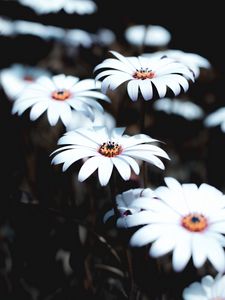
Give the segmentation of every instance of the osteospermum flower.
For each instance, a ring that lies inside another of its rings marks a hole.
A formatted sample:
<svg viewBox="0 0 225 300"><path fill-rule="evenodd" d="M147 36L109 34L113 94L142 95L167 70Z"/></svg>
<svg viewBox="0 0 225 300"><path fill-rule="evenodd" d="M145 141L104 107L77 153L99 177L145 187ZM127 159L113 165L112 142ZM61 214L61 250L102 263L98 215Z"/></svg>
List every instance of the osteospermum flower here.
<svg viewBox="0 0 225 300"><path fill-rule="evenodd" d="M116 196L116 207L119 214L119 216L116 221L117 228L118 227L123 228L127 228L126 221L126 216L134 214L143 210L141 207L142 198L143 199L147 198L145 197L153 198L154 196L154 192L149 188L138 188L134 189L131 189L127 191L121 193ZM105 214L102 221L106 222L112 217L116 214L115 213L114 209L112 209L105 213ZM139 202L137 207L136 204L135 205L137 199L139 199Z"/></svg>
<svg viewBox="0 0 225 300"><path fill-rule="evenodd" d="M163 186L159 187L154 191L158 200L146 199L145 207L143 198L141 202L141 207L146 209L146 211L142 211L133 215L127 216L126 223L128 227L140 225L145 225L136 231L131 238L130 242L131 246L143 246L152 243L149 253L152 257L159 257L172 251L172 264L175 271L182 271L192 257L193 263L196 268L200 268L208 259L217 271L221 272L225 271L225 255L223 247L225 246L225 238L223 234L225 233L225 199L224 194L212 186L203 183L198 188L196 184L181 184L173 178L169 177L165 178L167 187ZM135 205L138 206L138 198Z"/></svg>
<svg viewBox="0 0 225 300"><path fill-rule="evenodd" d="M37 14L41 14L54 13L58 12L63 9L65 12L69 14L76 13L81 15L86 14L90 14L94 13L97 9L97 7L95 3L91 0L53 0L55 1L47 0L37 0L33 1L27 0L19 0L19 2L23 5L27 6L34 10Z"/></svg>
<svg viewBox="0 0 225 300"><path fill-rule="evenodd" d="M218 274L214 279L212 276L208 275L202 278L201 283L197 282L192 283L189 287L185 288L183 292L183 299L186 300L221 300L225 299L225 275L222 276L222 274Z"/></svg>
<svg viewBox="0 0 225 300"><path fill-rule="evenodd" d="M94 126L105 126L108 130L112 130L116 125L116 121L114 117L109 113L105 111L104 112L98 111L100 110L93 109L94 117L93 121L87 116L76 111L72 111L72 116L71 120L66 127L66 131L71 131L80 128L81 124L83 128L91 128Z"/></svg>
<svg viewBox="0 0 225 300"><path fill-rule="evenodd" d="M96 83L94 79L86 79L79 81L79 77L70 76L66 76L62 74L51 77L52 79L43 76L37 80L37 82L27 88L22 94L14 103L12 113L17 113L20 115L29 108L31 108L30 113L30 118L32 121L38 119L46 110L49 123L53 126L57 124L59 117L65 126L67 126L71 120L72 114L72 110L78 111L86 115L91 118L93 118L93 108L98 110L103 111L102 106L94 99L99 99L107 101L111 101L105 95L98 91L99 87L98 83Z"/></svg>
<svg viewBox="0 0 225 300"><path fill-rule="evenodd" d="M192 70L195 76L195 78L199 77L200 71L201 68L205 69L209 69L211 66L210 62L205 58L198 54L194 53L190 53L175 49L170 49L162 51L158 51L154 53L144 53L143 56L151 58L156 57L158 58L166 56L182 63L188 67Z"/></svg>
<svg viewBox="0 0 225 300"><path fill-rule="evenodd" d="M204 125L207 127L212 127L220 125L221 130L224 132L225 132L225 107L222 107L211 113L206 117L204 121Z"/></svg>
<svg viewBox="0 0 225 300"><path fill-rule="evenodd" d="M150 59L142 56L136 57L125 57L117 52L115 51L109 51L117 58L110 58L106 59L101 63L95 67L94 71L101 71L96 77L96 80L102 80L102 89L103 93L106 93L108 89L114 90L123 83L127 82L127 90L129 97L134 101L138 100L139 91L145 100L150 100L153 96L153 85L156 89L160 98L165 96L167 92L167 87L171 89L174 94L177 95L181 92L181 86L185 92L189 86L188 79L195 81L192 73L185 65L168 58L154 58Z"/></svg>
<svg viewBox="0 0 225 300"><path fill-rule="evenodd" d="M21 64L14 64L7 68L3 69L0 74L0 81L4 91L10 100L15 100L21 93L27 87L37 81L37 79L41 77L42 76L46 76L50 77L51 73L48 71L44 69L32 66L25 65Z"/></svg>
<svg viewBox="0 0 225 300"><path fill-rule="evenodd" d="M129 180L131 175L131 168L135 174L139 174L140 170L139 165L135 159L142 160L150 163L164 170L164 165L160 159L157 156L163 157L169 160L169 158L165 151L155 145L151 145L150 143L157 141L144 134L138 134L133 136L123 135L125 128L115 128L110 132L107 131L105 127L101 126L88 129L82 128L67 133L59 139L58 145L66 145L52 153L57 155L53 158L52 163L57 164L63 163L63 171L67 170L71 165L80 159L86 159L78 174L78 180L82 182L98 169L98 176L101 186L107 185L111 176L114 167L116 168L121 176L125 180Z"/></svg>
<svg viewBox="0 0 225 300"><path fill-rule="evenodd" d="M178 115L186 119L191 121L192 120L200 119L204 116L204 112L203 109L194 103L193 102L181 99L174 99L164 98L156 101L153 105L154 108L159 111L163 111L168 114L173 114Z"/></svg>
<svg viewBox="0 0 225 300"><path fill-rule="evenodd" d="M157 25L135 25L128 27L125 31L125 37L128 42L133 45L138 46L146 45L147 46L160 47L165 46L169 43L171 39L171 35L169 31L165 28L161 26Z"/></svg>

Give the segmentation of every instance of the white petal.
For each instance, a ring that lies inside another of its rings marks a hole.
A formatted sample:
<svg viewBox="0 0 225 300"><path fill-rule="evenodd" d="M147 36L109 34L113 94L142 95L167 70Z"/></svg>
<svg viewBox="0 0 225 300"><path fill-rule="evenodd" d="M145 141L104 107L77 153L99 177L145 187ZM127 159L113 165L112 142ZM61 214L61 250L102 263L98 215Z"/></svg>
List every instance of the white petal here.
<svg viewBox="0 0 225 300"><path fill-rule="evenodd" d="M95 80L93 79L85 79L80 81L75 85L73 87L73 91L76 92L84 91L92 89L97 89L97 85Z"/></svg>
<svg viewBox="0 0 225 300"><path fill-rule="evenodd" d="M120 155L120 159L122 159L126 161L126 163L130 165L136 175L139 175L140 171L140 169L138 163L131 157L124 155Z"/></svg>
<svg viewBox="0 0 225 300"><path fill-rule="evenodd" d="M152 99L153 95L153 91L151 81L150 79L146 79L144 80L139 80L139 84L141 92L141 93L143 96L144 100L148 100Z"/></svg>
<svg viewBox="0 0 225 300"><path fill-rule="evenodd" d="M165 232L152 244L149 254L153 257L159 257L166 254L175 248L177 242L177 238L176 234L178 233L174 232L168 231L165 225Z"/></svg>
<svg viewBox="0 0 225 300"><path fill-rule="evenodd" d="M172 261L173 269L177 272L179 272L183 270L187 264L191 257L191 245L190 234L186 234L183 232L181 237L178 240L173 252Z"/></svg>
<svg viewBox="0 0 225 300"><path fill-rule="evenodd" d="M150 243L160 237L164 229L164 227L157 225L147 225L143 227L135 232L132 236L129 243L133 247L141 247Z"/></svg>
<svg viewBox="0 0 225 300"><path fill-rule="evenodd" d="M207 258L207 251L206 247L205 242L206 237L200 233L196 233L192 234L192 253L193 263L196 268L198 268L202 267L205 262Z"/></svg>
<svg viewBox="0 0 225 300"><path fill-rule="evenodd" d="M85 180L98 168L101 161L101 160L100 156L95 157L97 156L89 158L86 162L85 160L85 162L81 168L78 175L78 179L81 183L82 182Z"/></svg>
<svg viewBox="0 0 225 300"><path fill-rule="evenodd" d="M53 103L49 104L49 106L47 112L48 120L51 126L57 125L55 124L57 123L59 118L59 114L57 110L55 108Z"/></svg>
<svg viewBox="0 0 225 300"><path fill-rule="evenodd" d="M113 169L113 164L110 158L105 157L101 157L101 158L98 170L98 175L100 183L103 186L107 185L111 176Z"/></svg>
<svg viewBox="0 0 225 300"><path fill-rule="evenodd" d="M141 160L145 161L154 165L161 169L165 170L165 167L161 160L152 154L146 151L138 151L140 152L134 151L130 151L129 150L128 155ZM126 152L125 153L126 155Z"/></svg>
<svg viewBox="0 0 225 300"><path fill-rule="evenodd" d="M205 244L207 250L207 254L208 258L214 267L218 272L224 272L225 270L225 254L223 249L220 244L215 240L210 238L207 240L207 244Z"/></svg>
<svg viewBox="0 0 225 300"><path fill-rule="evenodd" d="M167 90L166 84L163 80L162 78L152 78L151 80L154 85L156 88L160 98L165 97Z"/></svg>
<svg viewBox="0 0 225 300"><path fill-rule="evenodd" d="M128 82L127 89L128 94L132 101L136 101L138 99L139 85L139 81L137 80L132 80Z"/></svg>
<svg viewBox="0 0 225 300"><path fill-rule="evenodd" d="M127 162L126 160L120 159L120 157L118 156L116 157L111 158L112 161L119 173L124 180L129 180L131 175L131 171L130 166Z"/></svg>
<svg viewBox="0 0 225 300"><path fill-rule="evenodd" d="M71 120L72 116L71 109L69 105L65 103L63 103L63 105L58 106L58 109L60 109L60 113L59 111L60 117L64 125L67 126Z"/></svg>
<svg viewBox="0 0 225 300"><path fill-rule="evenodd" d="M35 104L32 108L30 112L30 118L32 121L35 120L40 117L40 115L44 113L44 112L47 108L48 106L48 102L39 102Z"/></svg>

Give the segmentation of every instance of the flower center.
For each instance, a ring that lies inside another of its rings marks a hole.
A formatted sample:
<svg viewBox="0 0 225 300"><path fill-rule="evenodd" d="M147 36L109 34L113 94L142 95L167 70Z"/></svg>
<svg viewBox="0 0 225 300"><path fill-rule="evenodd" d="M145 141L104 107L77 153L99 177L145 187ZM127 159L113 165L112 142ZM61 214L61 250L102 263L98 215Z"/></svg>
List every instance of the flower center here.
<svg viewBox="0 0 225 300"><path fill-rule="evenodd" d="M100 147L98 151L99 151L99 153L107 157L114 157L118 155L122 152L122 147L116 143L114 142L108 141L107 143L103 143Z"/></svg>
<svg viewBox="0 0 225 300"><path fill-rule="evenodd" d="M24 76L23 80L25 81L32 82L34 81L34 78L31 76L28 75Z"/></svg>
<svg viewBox="0 0 225 300"><path fill-rule="evenodd" d="M188 230L194 232L200 232L204 230L208 225L207 219L201 214L195 213L191 213L184 217L183 216L182 222L182 226Z"/></svg>
<svg viewBox="0 0 225 300"><path fill-rule="evenodd" d="M62 89L62 90L55 91L52 93L52 97L54 100L63 101L69 98L71 94L69 94L71 93L67 90Z"/></svg>
<svg viewBox="0 0 225 300"><path fill-rule="evenodd" d="M136 71L133 75L134 78L137 79L142 79L140 80L149 79L153 79L151 78L155 77L155 73L150 70L141 68L140 70L136 70Z"/></svg>

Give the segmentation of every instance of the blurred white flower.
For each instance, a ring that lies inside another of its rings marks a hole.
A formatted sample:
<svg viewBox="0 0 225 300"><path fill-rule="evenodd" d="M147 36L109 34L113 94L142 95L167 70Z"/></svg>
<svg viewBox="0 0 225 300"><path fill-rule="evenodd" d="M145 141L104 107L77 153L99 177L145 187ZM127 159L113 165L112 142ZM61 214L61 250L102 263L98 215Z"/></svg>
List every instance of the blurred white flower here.
<svg viewBox="0 0 225 300"><path fill-rule="evenodd" d="M114 117L109 113L105 111L104 112L94 109L93 110L94 115L93 120L92 120L85 115L80 113L76 111L72 111L72 116L71 120L67 126L66 127L66 131L70 131L78 129L81 125L82 123L82 127L88 128L95 126L104 126L109 130L113 129L116 125L116 121Z"/></svg>
<svg viewBox="0 0 225 300"><path fill-rule="evenodd" d="M168 45L171 39L171 35L169 31L165 28L161 26L157 25L136 25L128 27L125 31L125 37L128 42L133 45L138 46L146 45L147 46L160 47Z"/></svg>
<svg viewBox="0 0 225 300"><path fill-rule="evenodd" d="M27 34L34 35L46 40L53 39L60 39L64 38L65 32L65 30L61 28L53 26L49 26L34 22L19 20L18 21L14 21L15 33L20 34Z"/></svg>
<svg viewBox="0 0 225 300"><path fill-rule="evenodd" d="M124 180L129 180L131 176L131 168L133 169L134 173L138 175L140 171L139 166L135 159L139 160L143 160L156 166L162 169L165 168L163 163L157 156L163 157L169 160L169 158L165 151L154 145L149 144L156 141L147 135L143 134L138 134L133 136L123 135L125 128L115 128L111 131L109 131L103 126L98 127L88 128L80 128L74 131L67 132L64 136L59 139L58 144L61 145L66 145L56 150L51 154L56 154L52 161L53 164L59 164L63 163L63 171L66 171L72 164L81 159L86 159L78 174L78 180L82 182L98 169L98 177L101 185L103 186L107 185L111 176L114 165Z"/></svg>
<svg viewBox="0 0 225 300"><path fill-rule="evenodd" d="M38 78L42 76L46 76L50 77L51 73L48 71L44 69L32 66L25 65L21 64L14 64L7 68L3 69L0 73L0 82L3 89L6 94L11 101L15 100L27 86L34 83Z"/></svg>
<svg viewBox="0 0 225 300"><path fill-rule="evenodd" d="M132 215L143 210L141 206L142 200L145 202L146 201L146 197L151 198L155 196L153 191L149 188L144 189L142 188L137 188L135 189L131 189L127 191L121 193L116 196L116 207L119 213L119 217L117 218L116 223L117 227L123 228L127 228L126 222L126 218L128 215ZM115 215L115 213L114 209L112 209L105 213L105 214L103 218L104 223L108 221L111 217ZM138 206L137 203L137 198L138 200Z"/></svg>
<svg viewBox="0 0 225 300"><path fill-rule="evenodd" d="M14 34L14 26L12 21L4 17L1 17L0 15L0 37L1 35L6 36L10 36Z"/></svg>
<svg viewBox="0 0 225 300"><path fill-rule="evenodd" d="M112 44L116 40L116 36L114 32L112 30L105 28L100 28L96 33L94 36L95 42L103 46L108 46Z"/></svg>
<svg viewBox="0 0 225 300"><path fill-rule="evenodd" d="M49 123L53 126L57 124L59 117L65 126L67 126L71 120L72 116L72 110L75 110L87 115L88 117L93 118L93 108L103 111L103 107L94 99L100 99L106 101L110 101L108 97L98 91L100 85L93 79L86 79L79 81L79 77L69 76L65 76L63 73L49 78L44 76L39 78L35 83L26 88L20 96L14 103L12 110L13 114L17 113L20 115L29 108L31 108L30 113L30 119L33 121L40 117L46 110Z"/></svg>
<svg viewBox="0 0 225 300"><path fill-rule="evenodd" d="M153 106L156 110L165 112L168 114L175 114L184 118L191 121L192 120L200 119L204 117L204 112L202 108L190 101L185 100L181 99L177 99L161 98L163 99L156 100L153 105Z"/></svg>
<svg viewBox="0 0 225 300"><path fill-rule="evenodd" d="M153 96L153 85L157 90L159 98L164 97L167 92L167 87L169 87L176 96L181 92L181 86L185 92L189 86L188 79L194 81L194 77L191 71L184 65L169 58L147 58L142 56L136 57L126 57L115 51L109 51L117 58L110 58L106 59L101 63L95 67L94 72L101 71L96 77L96 80L102 80L102 89L103 93L106 93L108 89L114 90L123 83L127 83L127 92L132 101L137 101L140 92L145 100L150 100Z"/></svg>
<svg viewBox="0 0 225 300"><path fill-rule="evenodd" d="M67 31L63 41L70 46L75 47L82 46L86 48L90 48L92 45L94 41L93 38L90 33L80 29L72 29Z"/></svg>
<svg viewBox="0 0 225 300"><path fill-rule="evenodd" d="M225 195L214 187L204 183L199 186L191 183L181 185L178 181L171 177L165 177L166 186L161 186L154 190L155 194L158 199L149 199L144 206L142 200L141 205L145 210L135 214L126 216L126 223L127 227L144 225L134 233L130 241L130 245L136 247L142 247L152 242L149 253L152 257L160 257L172 251L172 266L175 271L182 271L192 257L193 265L197 268L202 267L207 259L218 272L225 272L225 253L223 247L225 247L225 238L223 234L225 233Z"/></svg>
<svg viewBox="0 0 225 300"><path fill-rule="evenodd" d="M87 14L91 14L95 12L96 12L97 8L96 3L91 0L53 0L55 1L49 0L37 0L33 1L27 0L19 0L19 2L23 5L27 6L34 10L37 14L41 14L56 13L63 9L66 13L71 14L76 13L82 15Z"/></svg>
<svg viewBox="0 0 225 300"><path fill-rule="evenodd" d="M204 125L207 127L212 127L220 125L221 130L224 132L225 132L225 107L221 107L214 112L210 114L206 117L204 121Z"/></svg>
<svg viewBox="0 0 225 300"><path fill-rule="evenodd" d="M212 276L208 275L203 277L200 284L198 281L191 284L186 288L184 290L182 295L184 300L221 300L225 299L225 275L223 275L219 273L215 278L215 280Z"/></svg>
<svg viewBox="0 0 225 300"><path fill-rule="evenodd" d="M143 56L151 58L155 57L156 58L160 58L166 56L184 64L193 71L194 74L196 78L199 76L200 72L200 68L209 69L211 66L210 62L205 58L195 53L190 53L179 50L173 49L169 49L162 51L158 51L154 53L144 53Z"/></svg>

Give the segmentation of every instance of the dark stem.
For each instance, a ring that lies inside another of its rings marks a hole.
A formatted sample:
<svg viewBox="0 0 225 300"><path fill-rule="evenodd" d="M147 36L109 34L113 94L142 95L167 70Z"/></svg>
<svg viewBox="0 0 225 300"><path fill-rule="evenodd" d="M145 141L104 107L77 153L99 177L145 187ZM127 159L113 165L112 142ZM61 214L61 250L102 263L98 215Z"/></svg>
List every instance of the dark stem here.
<svg viewBox="0 0 225 300"><path fill-rule="evenodd" d="M146 110L147 112L146 101L141 97L140 96L138 100L140 104L140 131L141 133L145 133L146 129ZM145 161L143 161L142 166L141 172L142 176L142 187L145 188L147 187L148 180L147 171L147 165Z"/></svg>

